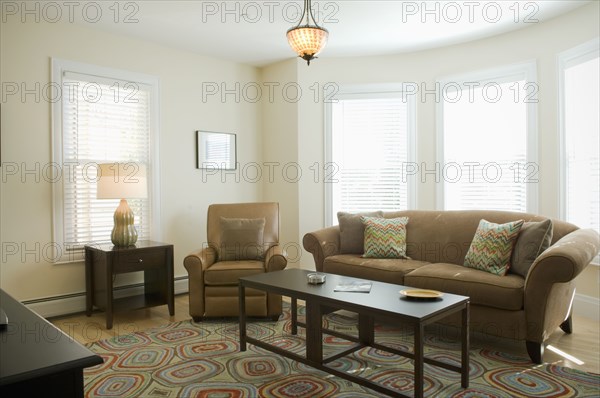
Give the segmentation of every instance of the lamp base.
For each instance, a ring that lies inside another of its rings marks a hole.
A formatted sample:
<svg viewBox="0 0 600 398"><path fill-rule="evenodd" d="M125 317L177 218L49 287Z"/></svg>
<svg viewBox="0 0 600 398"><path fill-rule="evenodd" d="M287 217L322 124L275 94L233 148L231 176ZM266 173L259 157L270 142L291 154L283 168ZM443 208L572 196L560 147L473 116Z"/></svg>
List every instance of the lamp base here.
<svg viewBox="0 0 600 398"><path fill-rule="evenodd" d="M114 225L111 236L111 241L115 246L124 247L135 245L137 241L138 235L134 225L134 214L128 205L127 201L125 199L121 199L120 203L114 214Z"/></svg>

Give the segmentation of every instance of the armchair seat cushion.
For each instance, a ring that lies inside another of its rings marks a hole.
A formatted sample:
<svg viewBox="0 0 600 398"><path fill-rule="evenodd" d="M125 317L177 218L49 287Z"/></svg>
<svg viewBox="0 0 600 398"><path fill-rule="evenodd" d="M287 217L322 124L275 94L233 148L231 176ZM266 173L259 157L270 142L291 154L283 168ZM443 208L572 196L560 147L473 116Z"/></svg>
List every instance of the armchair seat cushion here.
<svg viewBox="0 0 600 398"><path fill-rule="evenodd" d="M394 259L364 258L359 254L341 254L327 257L324 262L323 267L324 272L355 277L359 278L385 281L389 283L404 284L404 276L410 272L424 265L429 264L428 262L406 259Z"/></svg>
<svg viewBox="0 0 600 398"><path fill-rule="evenodd" d="M525 279L518 275L509 274L502 276L479 270L448 263L434 263L419 268L404 277L404 284L408 286L469 296L472 304L482 305L507 310L521 310L524 306L524 287Z"/></svg>
<svg viewBox="0 0 600 398"><path fill-rule="evenodd" d="M246 261L224 261L215 263L205 270L204 275L204 284L210 286L237 286L240 277L248 276L263 273L265 272L264 261L256 261L248 260Z"/></svg>

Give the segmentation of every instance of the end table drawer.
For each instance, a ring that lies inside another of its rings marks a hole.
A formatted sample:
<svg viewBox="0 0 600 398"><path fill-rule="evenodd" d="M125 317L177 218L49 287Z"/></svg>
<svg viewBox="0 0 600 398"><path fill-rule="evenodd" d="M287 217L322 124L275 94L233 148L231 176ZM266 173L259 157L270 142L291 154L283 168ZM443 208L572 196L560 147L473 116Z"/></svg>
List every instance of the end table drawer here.
<svg viewBox="0 0 600 398"><path fill-rule="evenodd" d="M123 253L116 256L115 259L118 264L117 268L119 272L129 272L142 271L146 269L164 267L166 259L166 254L165 250L157 250L147 251L148 250L141 252Z"/></svg>

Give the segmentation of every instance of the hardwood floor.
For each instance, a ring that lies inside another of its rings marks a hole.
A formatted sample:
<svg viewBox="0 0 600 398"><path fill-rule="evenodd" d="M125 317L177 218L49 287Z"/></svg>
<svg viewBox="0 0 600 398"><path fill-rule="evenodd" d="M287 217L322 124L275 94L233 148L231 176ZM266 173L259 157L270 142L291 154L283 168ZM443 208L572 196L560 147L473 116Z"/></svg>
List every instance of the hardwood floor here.
<svg viewBox="0 0 600 398"><path fill-rule="evenodd" d="M49 321L79 342L86 343L144 330L150 328L162 326L169 323L190 319L188 301L188 294L175 296L175 316L170 316L166 305L131 311L127 312L115 313L113 320L113 328L109 330L106 329L106 322L105 313L101 311L96 311L89 317L82 313L60 317L50 318Z"/></svg>
<svg viewBox="0 0 600 398"><path fill-rule="evenodd" d="M573 333L569 335L558 329L553 333L549 339L544 355L545 362L552 362L560 365L595 373L600 375L600 333L599 328L600 322L586 318L574 316L573 321ZM553 351L553 348L559 350L581 362L581 364L575 361Z"/></svg>
<svg viewBox="0 0 600 398"><path fill-rule="evenodd" d="M104 312L96 312L90 317L86 317L84 313L49 319L52 323L81 343L86 343L130 333L164 325L168 323L190 319L188 312L188 294L175 296L175 316L169 316L167 306L162 306L115 314L114 325L111 330L106 330ZM591 319L575 316L573 322L573 334L569 335L558 329L549 338L544 357L545 362L600 374L600 323ZM471 341L478 344L494 349L523 356L527 356L524 342L471 335Z"/></svg>

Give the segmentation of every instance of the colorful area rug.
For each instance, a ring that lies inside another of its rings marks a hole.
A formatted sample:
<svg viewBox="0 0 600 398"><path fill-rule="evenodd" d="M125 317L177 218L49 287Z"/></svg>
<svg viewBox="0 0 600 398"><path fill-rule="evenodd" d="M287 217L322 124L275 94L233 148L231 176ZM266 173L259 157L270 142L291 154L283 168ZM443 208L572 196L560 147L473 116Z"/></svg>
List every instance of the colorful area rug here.
<svg viewBox="0 0 600 398"><path fill-rule="evenodd" d="M89 344L89 348L104 358L104 364L85 370L85 397L183 397L187 398L296 397L314 398L319 397L378 397L383 395L291 360L286 359L249 344L247 352L238 352L238 324L233 320L196 323L185 321L170 324L164 327L129 334ZM425 364L425 397L493 398L499 397L600 397L600 376L550 364L534 365L528 359L476 347L471 344L470 357L470 387L463 390L460 385L460 374ZM371 348L366 348L331 363L339 369L358 374L411 396L413 391L411 360ZM289 306L284 306L284 316L277 322L255 321L248 324L248 335L266 340L285 349L304 354L304 328L299 328L299 336L290 335L290 319ZM442 336L438 333L428 333L425 340L425 356L456 364L460 364L460 348L457 336ZM376 328L376 341L392 347L408 350L412 349L412 335L409 331L378 324ZM334 313L326 316L326 327L342 332L356 334L356 319L349 313ZM350 344L344 340L325 335L324 352L329 353L338 351Z"/></svg>

